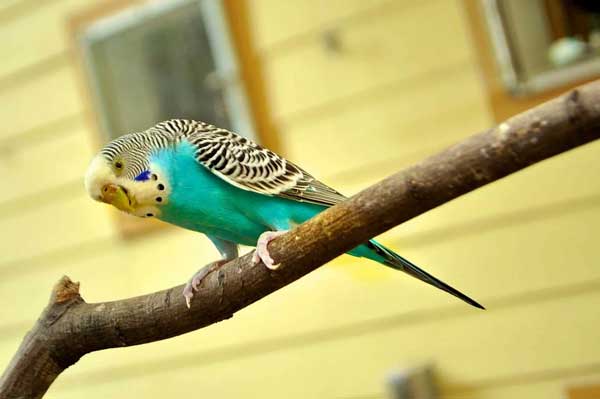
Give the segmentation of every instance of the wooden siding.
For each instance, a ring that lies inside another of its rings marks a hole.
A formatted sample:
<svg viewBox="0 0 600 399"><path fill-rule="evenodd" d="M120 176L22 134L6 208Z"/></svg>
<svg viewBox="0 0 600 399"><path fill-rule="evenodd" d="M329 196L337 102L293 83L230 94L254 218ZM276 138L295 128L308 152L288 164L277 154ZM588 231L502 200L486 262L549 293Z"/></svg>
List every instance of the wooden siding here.
<svg viewBox="0 0 600 399"><path fill-rule="evenodd" d="M445 205L383 235L380 240L487 305L487 312L478 312L404 275L346 256L237 314L233 319L185 336L149 345L90 354L65 373L49 391L48 398L121 397L127 392L149 398L195 395L197 390L207 397L384 398L384 377L394 368L432 360L445 398L560 398L568 381L600 375L600 347L595 332L600 324L600 272L597 240L600 217L599 142L540 164ZM348 195L471 133L488 127L492 123L460 1L327 0L251 0L249 4L270 100L284 154ZM194 270L216 256L216 251L195 233L172 229L127 241L120 240L109 210L85 197L81 176L94 150L89 129L85 123L75 68L67 51L66 17L84 7L79 0L53 0L34 7L30 0L12 0L0 6L0 33L11 40L0 41L0 51L13 55L0 65L0 173L6 176L0 196L0 352L0 365L5 365L46 302L52 283L65 273L82 283L82 296L90 302L116 299L158 290L185 281ZM323 32L339 34L340 53L325 49Z"/></svg>

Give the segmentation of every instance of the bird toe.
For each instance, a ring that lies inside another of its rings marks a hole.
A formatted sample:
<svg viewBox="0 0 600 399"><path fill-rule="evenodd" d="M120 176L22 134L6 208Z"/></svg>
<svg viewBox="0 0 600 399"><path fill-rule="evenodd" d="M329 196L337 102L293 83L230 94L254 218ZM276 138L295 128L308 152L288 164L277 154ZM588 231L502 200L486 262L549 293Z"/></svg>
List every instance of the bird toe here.
<svg viewBox="0 0 600 399"><path fill-rule="evenodd" d="M191 285L188 282L184 288L183 293L182 293L185 299L186 305L188 308L188 310L191 306L191 301L194 295Z"/></svg>

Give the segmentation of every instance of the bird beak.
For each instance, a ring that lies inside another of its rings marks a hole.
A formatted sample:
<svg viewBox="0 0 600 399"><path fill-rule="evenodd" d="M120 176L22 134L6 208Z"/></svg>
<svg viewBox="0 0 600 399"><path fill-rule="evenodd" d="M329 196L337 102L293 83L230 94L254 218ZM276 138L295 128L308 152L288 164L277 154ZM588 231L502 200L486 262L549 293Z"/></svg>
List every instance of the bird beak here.
<svg viewBox="0 0 600 399"><path fill-rule="evenodd" d="M119 185L111 184L107 184L102 187L100 200L106 203L114 206L118 209L123 211L130 212L134 211L133 205L133 201L128 195L127 190L123 187Z"/></svg>

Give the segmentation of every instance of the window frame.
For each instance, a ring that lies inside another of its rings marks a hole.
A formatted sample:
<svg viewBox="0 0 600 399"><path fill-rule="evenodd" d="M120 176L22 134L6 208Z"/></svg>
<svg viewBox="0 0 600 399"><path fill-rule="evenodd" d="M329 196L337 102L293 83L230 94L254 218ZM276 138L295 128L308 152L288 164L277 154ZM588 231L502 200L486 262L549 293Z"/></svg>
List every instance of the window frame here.
<svg viewBox="0 0 600 399"><path fill-rule="evenodd" d="M492 41L488 33L485 18L485 11L482 6L482 0L463 0L462 2L465 12L467 27L474 50L475 56L478 62L489 105L495 121L500 122L510 117L549 100L576 86L592 81L598 78L597 74L566 83L541 91L520 96L516 96L508 90L502 79L502 72L499 67L494 54Z"/></svg>

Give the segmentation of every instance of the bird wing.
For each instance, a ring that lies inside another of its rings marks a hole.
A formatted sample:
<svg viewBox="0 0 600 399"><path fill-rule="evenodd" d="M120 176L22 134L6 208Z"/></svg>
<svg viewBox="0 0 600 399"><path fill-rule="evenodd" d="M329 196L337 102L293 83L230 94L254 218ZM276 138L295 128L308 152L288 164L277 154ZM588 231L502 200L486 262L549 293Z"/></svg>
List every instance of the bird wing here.
<svg viewBox="0 0 600 399"><path fill-rule="evenodd" d="M195 148L195 158L200 164L225 181L239 188L266 195L279 197L326 206L332 206L346 199L344 195L319 181L307 172L284 158L244 137L224 129L220 129L210 125L198 125L199 129L187 135L187 139Z"/></svg>

